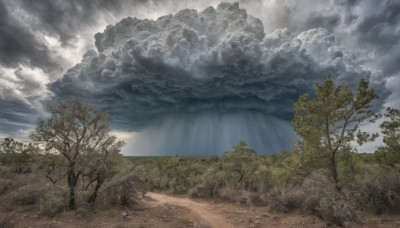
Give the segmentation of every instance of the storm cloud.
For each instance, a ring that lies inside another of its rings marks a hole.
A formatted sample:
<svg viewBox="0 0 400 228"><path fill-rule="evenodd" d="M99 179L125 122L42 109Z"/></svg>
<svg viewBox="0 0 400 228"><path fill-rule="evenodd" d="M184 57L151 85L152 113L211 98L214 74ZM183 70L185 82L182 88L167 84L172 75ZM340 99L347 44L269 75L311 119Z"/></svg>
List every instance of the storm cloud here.
<svg viewBox="0 0 400 228"><path fill-rule="evenodd" d="M120 129L140 131L163 119L181 115L194 117L188 123L206 119L202 113L217 113L223 123L229 114L236 113L239 117L229 125L242 122L238 119L257 119L248 113L266 116L265 122L274 122L270 118L278 118L287 122L292 118L293 104L301 94L312 92L315 83L324 79L330 73L339 82L345 82L353 87L362 78L370 79L377 90L381 90L384 86L382 82L374 81L378 76L359 62L356 53L350 53L344 48L338 45L333 34L323 28L315 28L296 34L285 28L265 34L262 21L250 15L236 3L222 3L215 8L209 7L201 11L186 9L174 14L163 16L155 20L141 19L128 17L116 24L108 26L104 32L95 34L97 51L91 50L84 55L81 63L72 68L59 80L53 83L50 87L58 99L71 99L80 98L104 108L110 115L114 126ZM276 141L276 150L281 150L289 144L286 140ZM180 153L186 140L172 142L168 139L169 145L182 145L176 153ZM268 136L275 128L265 127L263 131L255 134ZM257 150L271 147L263 143L256 145ZM241 138L251 138L249 133L242 133ZM191 152L196 148L201 151L206 148L192 147ZM233 137L229 137L229 143L234 143ZM156 138L153 133L146 138ZM206 121L200 121L205 129ZM291 135L289 131L283 130L286 135ZM204 135L208 135L204 130L199 130ZM281 124L281 129L289 129ZM254 127L257 123L248 124ZM174 129L170 126L164 129ZM158 134L162 127L158 127Z"/></svg>
<svg viewBox="0 0 400 228"><path fill-rule="evenodd" d="M316 82L324 78L331 72L338 81L356 82L362 78L370 78L371 71L362 67L353 55L336 44L334 35L322 28L308 30L296 35L287 29L279 29L265 35L262 22L246 13L238 4L223 3L216 8L210 7L199 12L187 9L172 15L163 16L154 21L134 18L125 18L114 26L108 26L104 32L95 35L98 52L91 50L84 55L82 62L69 70L62 78L51 85L51 89L57 97L66 99L83 98L106 109L117 126L130 127L135 130L162 116L177 113L196 113L206 111L226 112L252 110L271 115L278 116L287 120L291 118L293 102L302 94L311 91Z"/></svg>
<svg viewBox="0 0 400 228"><path fill-rule="evenodd" d="M51 59L48 53L49 51L46 46L42 45L34 36L21 25L16 22L15 21L10 14L3 1L0 1L0 64L9 67L15 67L22 63L27 63L31 65L43 67L50 67L54 64Z"/></svg>

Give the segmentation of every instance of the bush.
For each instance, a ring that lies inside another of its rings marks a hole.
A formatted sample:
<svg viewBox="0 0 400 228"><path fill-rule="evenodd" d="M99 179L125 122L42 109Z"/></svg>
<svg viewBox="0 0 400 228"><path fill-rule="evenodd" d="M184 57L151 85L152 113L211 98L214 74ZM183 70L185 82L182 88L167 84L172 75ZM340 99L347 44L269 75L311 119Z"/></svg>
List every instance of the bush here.
<svg viewBox="0 0 400 228"><path fill-rule="evenodd" d="M302 186L284 186L280 188L276 187L268 194L269 198L270 208L274 211L287 213L293 211L297 209L301 209L304 201L305 195L304 190L300 187Z"/></svg>
<svg viewBox="0 0 400 228"><path fill-rule="evenodd" d="M43 189L40 189L38 186L34 185L25 185L27 186L23 186L11 193L11 200L13 204L20 205L32 205L38 202L43 193Z"/></svg>
<svg viewBox="0 0 400 228"><path fill-rule="evenodd" d="M305 196L303 204L303 211L319 215L318 210L320 206L320 202L323 197L330 193L335 191L334 186L332 182L329 178L328 175L320 171L314 171L309 177L305 178L302 184L302 188L305 193Z"/></svg>
<svg viewBox="0 0 400 228"><path fill-rule="evenodd" d="M133 206L137 204L137 196L139 192L144 193L146 190L143 179L134 174L130 173L131 174L119 175L115 176L109 183L107 183L106 187L101 193L102 200L99 200L104 202L104 207L109 207L107 206L116 207L114 206L121 207L129 207Z"/></svg>
<svg viewBox="0 0 400 228"><path fill-rule="evenodd" d="M202 186L195 189L202 189L200 194L199 195L200 197L205 198L215 197L218 196L218 191L225 186L225 180L226 178L225 173L217 168L209 168L203 175L202 182Z"/></svg>
<svg viewBox="0 0 400 228"><path fill-rule="evenodd" d="M255 205L258 206L263 206L267 204L267 200L265 196L264 195L264 194L257 192L250 192L249 195L249 204Z"/></svg>
<svg viewBox="0 0 400 228"><path fill-rule="evenodd" d="M65 195L60 192L56 192L55 188L52 192L48 192L43 196L40 199L38 203L39 209L40 214L45 216L52 217L53 217L59 213L66 209L66 199Z"/></svg>
<svg viewBox="0 0 400 228"><path fill-rule="evenodd" d="M320 202L320 206L318 209L319 214L327 221L338 225L346 227L350 227L352 223L358 221L358 217L356 207L354 200L353 195L349 194L339 193L334 193L322 198Z"/></svg>
<svg viewBox="0 0 400 228"><path fill-rule="evenodd" d="M239 191L233 189L228 187L224 187L224 188L218 191L217 196L220 199L229 202L236 202L243 201L242 199L241 201L241 195ZM245 200L244 200L245 203L247 201Z"/></svg>
<svg viewBox="0 0 400 228"><path fill-rule="evenodd" d="M370 210L378 214L388 213L391 214L400 214L400 173L394 170L388 172L382 171L374 172L367 175L362 176L358 177L356 181L350 187L355 191L361 192L361 197L359 201L359 207L364 209Z"/></svg>

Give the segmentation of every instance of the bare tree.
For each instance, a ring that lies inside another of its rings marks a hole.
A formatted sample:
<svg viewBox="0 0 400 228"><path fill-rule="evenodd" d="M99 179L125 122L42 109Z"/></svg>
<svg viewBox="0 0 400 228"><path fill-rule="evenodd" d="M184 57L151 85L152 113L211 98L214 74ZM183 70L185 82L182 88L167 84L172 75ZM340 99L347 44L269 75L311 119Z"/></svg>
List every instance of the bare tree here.
<svg viewBox="0 0 400 228"><path fill-rule="evenodd" d="M52 115L46 119L39 119L37 123L36 129L32 132L30 136L33 141L40 143L45 146L46 150L53 150L62 155L66 163L67 171L66 176L69 189L69 209L75 209L75 191L79 178L83 173L84 169L80 169L81 161L88 154L102 156L105 151L112 151L118 153L123 144L122 142L116 141L115 137L110 135L110 130L108 127L106 114L102 111L96 108L84 104L76 100L74 101L60 102L48 106L47 111Z"/></svg>

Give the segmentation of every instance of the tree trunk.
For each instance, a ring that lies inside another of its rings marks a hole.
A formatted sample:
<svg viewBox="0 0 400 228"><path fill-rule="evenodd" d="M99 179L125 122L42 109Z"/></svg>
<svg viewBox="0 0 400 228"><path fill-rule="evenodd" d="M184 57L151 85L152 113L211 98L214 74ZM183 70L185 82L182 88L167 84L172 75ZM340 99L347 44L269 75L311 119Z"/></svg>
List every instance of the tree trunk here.
<svg viewBox="0 0 400 228"><path fill-rule="evenodd" d="M239 177L238 184L240 184L243 179L245 172L246 171L242 170L240 172L239 170L240 179Z"/></svg>
<svg viewBox="0 0 400 228"><path fill-rule="evenodd" d="M74 192L75 188L74 187L70 187L70 193L69 200L69 204L68 208L71 210L74 210L75 208L75 190Z"/></svg>
<svg viewBox="0 0 400 228"><path fill-rule="evenodd" d="M87 202L91 204L92 206L93 207L96 200L98 191L101 186L103 182L103 181L98 179L96 183L96 185L92 194L88 200Z"/></svg>
<svg viewBox="0 0 400 228"><path fill-rule="evenodd" d="M79 175L81 173L75 174L74 167L70 165L67 176L68 182L68 186L70 190L69 200L69 204L68 208L71 210L74 210L75 208L75 189Z"/></svg>
<svg viewBox="0 0 400 228"><path fill-rule="evenodd" d="M333 153L331 160L331 170L332 176L335 186L336 190L339 192L341 191L341 187L339 186L339 182L337 170L337 165L335 155L335 153Z"/></svg>

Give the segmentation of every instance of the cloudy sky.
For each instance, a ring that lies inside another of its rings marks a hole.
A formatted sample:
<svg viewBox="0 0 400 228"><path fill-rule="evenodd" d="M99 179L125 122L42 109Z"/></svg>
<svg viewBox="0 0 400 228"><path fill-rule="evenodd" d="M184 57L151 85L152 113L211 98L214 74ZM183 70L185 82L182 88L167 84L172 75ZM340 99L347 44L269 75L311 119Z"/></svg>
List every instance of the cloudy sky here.
<svg viewBox="0 0 400 228"><path fill-rule="evenodd" d="M129 143L124 149L124 154L175 155L196 155L221 154L243 138L260 153L269 153L289 149L296 138L290 126L294 103L301 94L312 93L315 83L332 74L335 80L354 87L360 78L368 78L380 97L374 106L378 111L388 106L400 108L400 2L395 0L329 0L243 0L238 3L223 3L213 0L193 1L171 0L1 0L0 5L0 137L9 136L25 140L29 131L34 127L36 119L45 115L44 104L56 100L79 99L102 108L108 112L115 133ZM363 149L371 150L380 143L375 143ZM376 125L367 125L365 129L376 130Z"/></svg>

